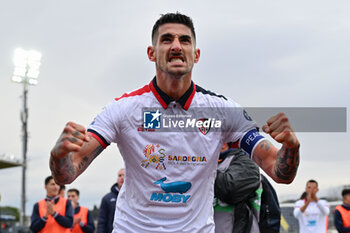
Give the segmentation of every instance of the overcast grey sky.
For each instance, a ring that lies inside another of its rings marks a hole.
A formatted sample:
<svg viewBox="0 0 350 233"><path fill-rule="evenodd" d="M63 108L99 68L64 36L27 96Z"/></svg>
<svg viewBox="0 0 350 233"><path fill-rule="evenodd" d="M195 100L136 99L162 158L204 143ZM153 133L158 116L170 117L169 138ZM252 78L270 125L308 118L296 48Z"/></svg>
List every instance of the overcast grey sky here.
<svg viewBox="0 0 350 233"><path fill-rule="evenodd" d="M33 204L45 196L43 180L50 173L48 165L49 153L67 121L75 121L87 126L102 107L114 98L147 84L155 74L154 64L148 61L145 50L150 43L150 34L154 22L162 13L179 11L193 17L197 34L197 44L201 51L201 60L194 66L193 80L202 87L229 97L246 107L349 107L350 67L350 2L346 0L330 1L319 0L303 1L299 0L293 1L228 1L189 0L167 1L162 0L138 1L90 1L53 1L43 0L25 1L13 0L0 2L0 102L1 116L0 153L14 154L16 158L21 159L22 150L20 112L22 108L22 86L9 81L13 71L13 56L15 48L35 49L44 53L38 86L30 87L28 98L29 114L29 130L27 186L27 214L31 213ZM319 181L321 189L350 183L349 168L350 163L349 150L350 134L344 133L296 133L301 142L301 161L297 176L292 185L274 185L279 195L291 195L296 198L302 193L306 180L312 178ZM94 204L99 206L101 198L116 180L117 172L124 165L116 146L111 144L70 187L81 189L81 204L92 208ZM0 205L20 206L21 168L0 169L0 192L2 197Z"/></svg>

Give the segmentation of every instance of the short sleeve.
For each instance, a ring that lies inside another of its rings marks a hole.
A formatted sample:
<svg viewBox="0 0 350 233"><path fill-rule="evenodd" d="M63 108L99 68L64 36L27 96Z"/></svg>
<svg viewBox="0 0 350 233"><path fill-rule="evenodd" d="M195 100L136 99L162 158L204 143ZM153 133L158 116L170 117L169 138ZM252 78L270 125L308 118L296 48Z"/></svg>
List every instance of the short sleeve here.
<svg viewBox="0 0 350 233"><path fill-rule="evenodd" d="M88 131L106 148L110 143L118 143L118 139L121 131L120 125L122 120L123 111L118 101L113 101L105 106L101 112L97 115L93 121L88 127Z"/></svg>
<svg viewBox="0 0 350 233"><path fill-rule="evenodd" d="M225 109L225 114L223 134L224 135L223 142L238 142L238 145L243 149L249 154L251 154L255 145L256 145L264 138L258 132L258 127L255 121L251 118L247 112L243 107L231 100L228 100ZM250 145L246 145L246 142L252 143ZM245 138L244 142L241 141Z"/></svg>

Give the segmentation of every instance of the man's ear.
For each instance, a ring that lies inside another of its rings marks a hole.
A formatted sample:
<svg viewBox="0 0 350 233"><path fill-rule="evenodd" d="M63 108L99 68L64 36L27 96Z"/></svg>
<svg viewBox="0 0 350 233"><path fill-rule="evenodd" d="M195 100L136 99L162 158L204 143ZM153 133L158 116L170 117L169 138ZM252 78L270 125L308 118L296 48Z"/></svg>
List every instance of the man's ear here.
<svg viewBox="0 0 350 233"><path fill-rule="evenodd" d="M147 53L149 60L155 62L156 60L155 51L153 46L148 46L147 51Z"/></svg>
<svg viewBox="0 0 350 233"><path fill-rule="evenodd" d="M200 49L195 49L194 54L195 52L195 56L194 61L196 64L199 60L200 56Z"/></svg>

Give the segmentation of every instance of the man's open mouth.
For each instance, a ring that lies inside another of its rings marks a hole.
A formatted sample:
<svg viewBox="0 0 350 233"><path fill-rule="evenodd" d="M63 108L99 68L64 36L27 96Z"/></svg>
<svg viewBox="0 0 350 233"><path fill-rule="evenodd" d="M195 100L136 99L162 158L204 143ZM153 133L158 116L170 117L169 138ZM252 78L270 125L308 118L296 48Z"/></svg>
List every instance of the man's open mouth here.
<svg viewBox="0 0 350 233"><path fill-rule="evenodd" d="M181 63L184 62L184 58L181 56L172 56L169 58L169 62L171 62L180 63L181 61Z"/></svg>

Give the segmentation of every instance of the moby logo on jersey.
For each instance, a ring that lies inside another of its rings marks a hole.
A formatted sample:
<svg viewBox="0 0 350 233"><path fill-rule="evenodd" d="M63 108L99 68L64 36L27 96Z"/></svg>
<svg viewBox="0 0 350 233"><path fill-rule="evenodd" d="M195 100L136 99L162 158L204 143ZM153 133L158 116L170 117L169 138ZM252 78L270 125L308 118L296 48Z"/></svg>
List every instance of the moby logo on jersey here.
<svg viewBox="0 0 350 233"><path fill-rule="evenodd" d="M164 177L153 183L156 184L160 184L160 186L165 193L152 193L150 200L152 201L173 202L179 202L186 203L188 199L189 199L191 195L183 195L183 193L185 193L190 189L192 185L190 182L182 181L177 181L168 183L164 183L164 181L168 178ZM170 194L172 193L181 193L179 194Z"/></svg>

